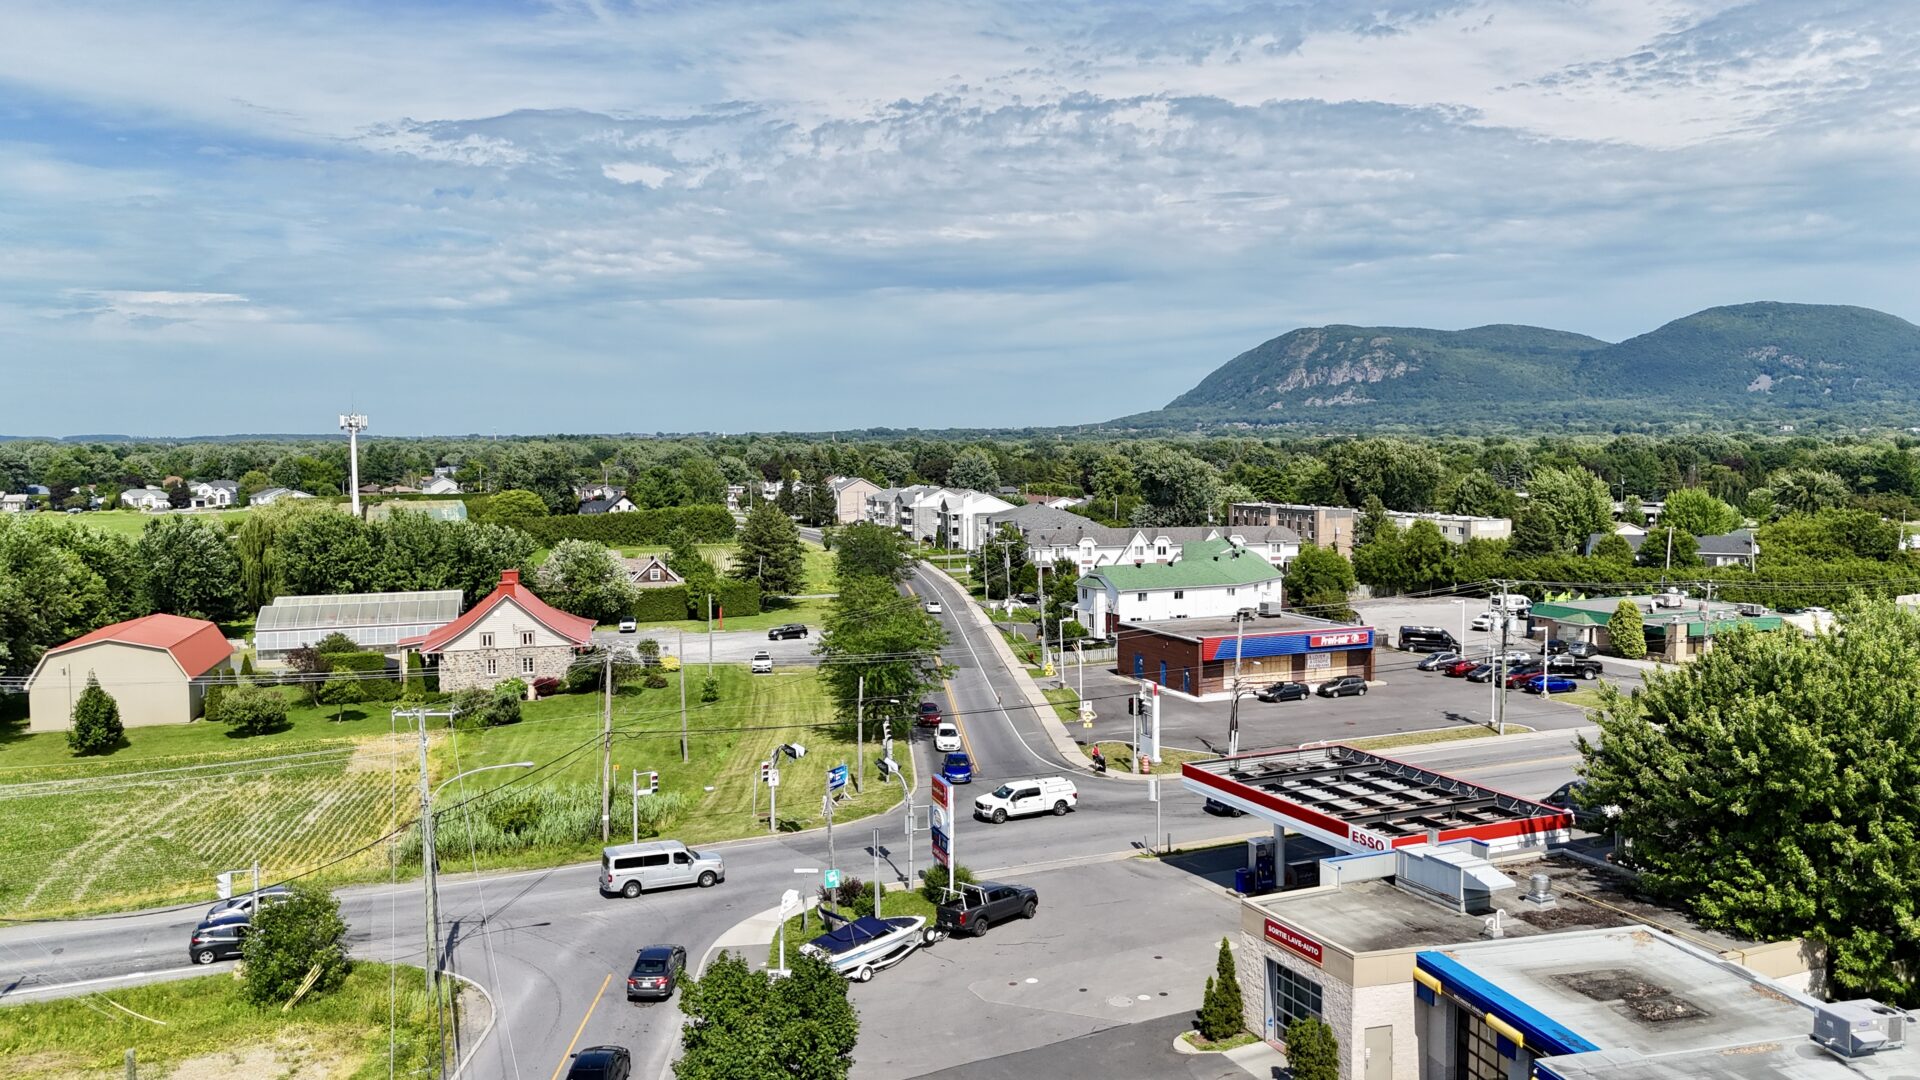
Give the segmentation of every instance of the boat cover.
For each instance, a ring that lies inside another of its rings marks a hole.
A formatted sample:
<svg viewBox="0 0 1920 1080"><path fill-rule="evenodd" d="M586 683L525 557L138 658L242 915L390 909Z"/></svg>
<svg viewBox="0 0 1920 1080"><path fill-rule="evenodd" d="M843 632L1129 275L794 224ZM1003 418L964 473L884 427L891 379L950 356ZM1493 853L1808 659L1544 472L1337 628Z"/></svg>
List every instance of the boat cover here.
<svg viewBox="0 0 1920 1080"><path fill-rule="evenodd" d="M827 954L837 956L869 944L875 940L896 932L911 925L912 919L881 920L872 916L862 916L851 921L842 922L826 933L812 940L809 944Z"/></svg>

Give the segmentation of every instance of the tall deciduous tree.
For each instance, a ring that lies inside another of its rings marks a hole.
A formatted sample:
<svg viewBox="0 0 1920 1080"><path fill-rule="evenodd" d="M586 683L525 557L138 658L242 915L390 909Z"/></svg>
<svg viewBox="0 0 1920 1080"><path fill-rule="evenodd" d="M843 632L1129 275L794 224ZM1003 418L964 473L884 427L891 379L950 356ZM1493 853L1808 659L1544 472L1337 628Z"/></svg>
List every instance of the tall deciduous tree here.
<svg viewBox="0 0 1920 1080"><path fill-rule="evenodd" d="M200 519L186 516L170 516L148 522L136 546L137 558L150 569L145 579L148 605L153 611L195 618L225 620L236 614L240 603L240 565L231 544L218 528Z"/></svg>
<svg viewBox="0 0 1920 1080"><path fill-rule="evenodd" d="M1012 595L1027 568L1028 550L1026 541L1015 526L1004 522L998 529L984 540L976 557L975 565L983 580L986 599L1004 599Z"/></svg>
<svg viewBox="0 0 1920 1080"><path fill-rule="evenodd" d="M1735 631L1716 637L1715 649L1675 672L1649 674L1645 688L1630 699L1610 693L1600 711L1601 739L1580 744L1589 803L1619 808L1615 827L1630 847L1644 887L1687 906L1706 923L1758 941L1806 937L1825 943L1835 988L1843 995L1868 995L1910 1007L1920 1003L1920 863L1912 854L1920 829L1920 731L1912 704L1920 698L1920 616L1884 600L1852 604L1840 612L1844 634Z"/></svg>
<svg viewBox="0 0 1920 1080"><path fill-rule="evenodd" d="M376 559L369 526L363 521L337 509L322 509L318 512L298 513L286 519L277 530L278 561L276 573L284 591L295 596L370 591L376 577Z"/></svg>
<svg viewBox="0 0 1920 1080"><path fill-rule="evenodd" d="M624 568L610 549L594 541L569 539L555 545L548 559L535 573L533 587L542 599L565 611L601 622L614 622L631 612L635 598L633 587Z"/></svg>
<svg viewBox="0 0 1920 1080"><path fill-rule="evenodd" d="M683 1055L672 1064L676 1080L745 1080L751 1078L810 1080L845 1080L850 1071L859 1028L858 1017L848 999L847 980L824 962L810 955L795 955L788 978L773 979L765 971L753 971L737 953L723 951L699 978L686 981L679 1006L688 1019L682 1034Z"/></svg>
<svg viewBox="0 0 1920 1080"><path fill-rule="evenodd" d="M859 707L864 678L864 700L870 703L880 699L892 699L894 716L938 686L945 671L940 651L947 641L944 629L912 596L903 595L892 581L882 577L860 576L842 579L816 651L827 660L820 669L841 718L850 724L862 712L869 727L887 711Z"/></svg>
<svg viewBox="0 0 1920 1080"><path fill-rule="evenodd" d="M1216 497L1219 479L1213 466L1185 451L1165 446L1155 446L1138 456L1133 469L1146 504L1135 510L1135 525L1186 526L1206 524L1218 501Z"/></svg>
<svg viewBox="0 0 1920 1080"><path fill-rule="evenodd" d="M1001 480L997 467L991 455L979 447L967 447L955 457L949 473L949 484L955 487L992 493L1000 486Z"/></svg>
<svg viewBox="0 0 1920 1080"><path fill-rule="evenodd" d="M1528 510L1539 514L1539 524L1552 539L1554 552L1570 552L1592 534L1608 531L1612 526L1611 499L1605 483L1588 471L1577 467L1536 469L1528 483Z"/></svg>
<svg viewBox="0 0 1920 1080"><path fill-rule="evenodd" d="M1684 488L1669 493L1661 510L1660 525L1681 529L1697 537L1722 535L1739 527L1741 516L1735 509L1702 488Z"/></svg>
<svg viewBox="0 0 1920 1080"><path fill-rule="evenodd" d="M731 574L736 579L758 582L765 596L791 596L798 593L804 580L804 549L794 522L776 506L760 506L750 513L740 532L739 544Z"/></svg>
<svg viewBox="0 0 1920 1080"><path fill-rule="evenodd" d="M102 754L117 748L122 740L124 732L116 700L102 688L93 672L89 671L86 685L74 703L67 738L70 751L77 755Z"/></svg>
<svg viewBox="0 0 1920 1080"><path fill-rule="evenodd" d="M1285 587L1289 605L1313 615L1333 619L1351 618L1352 613L1347 600L1355 584L1354 569L1346 558L1331 548L1322 548L1311 543L1303 543L1299 554L1286 568Z"/></svg>
<svg viewBox="0 0 1920 1080"><path fill-rule="evenodd" d="M862 576L882 578L896 583L904 581L911 572L911 561L902 537L897 530L868 522L857 522L837 531L834 537L836 576L843 579Z"/></svg>
<svg viewBox="0 0 1920 1080"><path fill-rule="evenodd" d="M546 500L532 491L511 488L487 497L481 507L481 517L489 523L510 525L520 520L550 516L550 508Z"/></svg>

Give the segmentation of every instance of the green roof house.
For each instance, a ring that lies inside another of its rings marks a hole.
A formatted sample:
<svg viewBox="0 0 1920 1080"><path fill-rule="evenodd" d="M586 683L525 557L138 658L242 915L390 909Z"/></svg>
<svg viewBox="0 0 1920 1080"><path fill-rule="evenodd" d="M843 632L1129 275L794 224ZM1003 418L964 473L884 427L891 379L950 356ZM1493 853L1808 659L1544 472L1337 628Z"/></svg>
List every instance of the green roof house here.
<svg viewBox="0 0 1920 1080"><path fill-rule="evenodd" d="M1280 601L1283 576L1267 559L1225 539L1183 543L1178 557L1169 563L1123 564L1096 567L1078 580L1077 620L1095 636L1109 636L1122 621L1133 622L1229 616L1244 608L1257 609L1262 601Z"/></svg>

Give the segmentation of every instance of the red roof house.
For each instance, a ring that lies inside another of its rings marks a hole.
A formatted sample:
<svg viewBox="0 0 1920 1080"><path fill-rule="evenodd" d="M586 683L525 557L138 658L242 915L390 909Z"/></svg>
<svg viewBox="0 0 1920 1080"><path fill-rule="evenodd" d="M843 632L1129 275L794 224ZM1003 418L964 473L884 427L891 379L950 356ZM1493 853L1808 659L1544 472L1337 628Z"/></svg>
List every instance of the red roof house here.
<svg viewBox="0 0 1920 1080"><path fill-rule="evenodd" d="M229 666L234 650L214 622L165 614L155 614L103 627L45 652L28 681L30 731L62 730L69 726L72 704L92 676L116 701L125 727L188 722L200 714L205 688L203 677Z"/></svg>
<svg viewBox="0 0 1920 1080"><path fill-rule="evenodd" d="M423 636L402 641L398 644L439 660L440 686L447 690L490 685L507 678L520 678L528 682L544 677L563 677L575 651L591 645L595 620L569 614L547 604L522 583L518 569L503 570L501 580L492 592L460 617Z"/></svg>

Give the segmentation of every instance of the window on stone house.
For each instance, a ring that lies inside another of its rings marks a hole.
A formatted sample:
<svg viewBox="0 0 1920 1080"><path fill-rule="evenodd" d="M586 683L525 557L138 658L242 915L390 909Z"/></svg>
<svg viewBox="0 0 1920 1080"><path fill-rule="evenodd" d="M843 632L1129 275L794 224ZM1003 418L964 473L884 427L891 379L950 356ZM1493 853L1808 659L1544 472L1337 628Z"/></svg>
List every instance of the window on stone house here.
<svg viewBox="0 0 1920 1080"><path fill-rule="evenodd" d="M485 662L486 674L490 676L497 675L497 660L493 658L488 658Z"/></svg>
<svg viewBox="0 0 1920 1080"><path fill-rule="evenodd" d="M520 632L520 644L523 646L531 646L535 644L535 636L534 632L529 630Z"/></svg>
<svg viewBox="0 0 1920 1080"><path fill-rule="evenodd" d="M523 674L533 674L535 670L535 661L532 656L522 657L521 670Z"/></svg>
<svg viewBox="0 0 1920 1080"><path fill-rule="evenodd" d="M485 648L492 648L495 644L495 635L492 633L482 633L480 636L480 647Z"/></svg>

